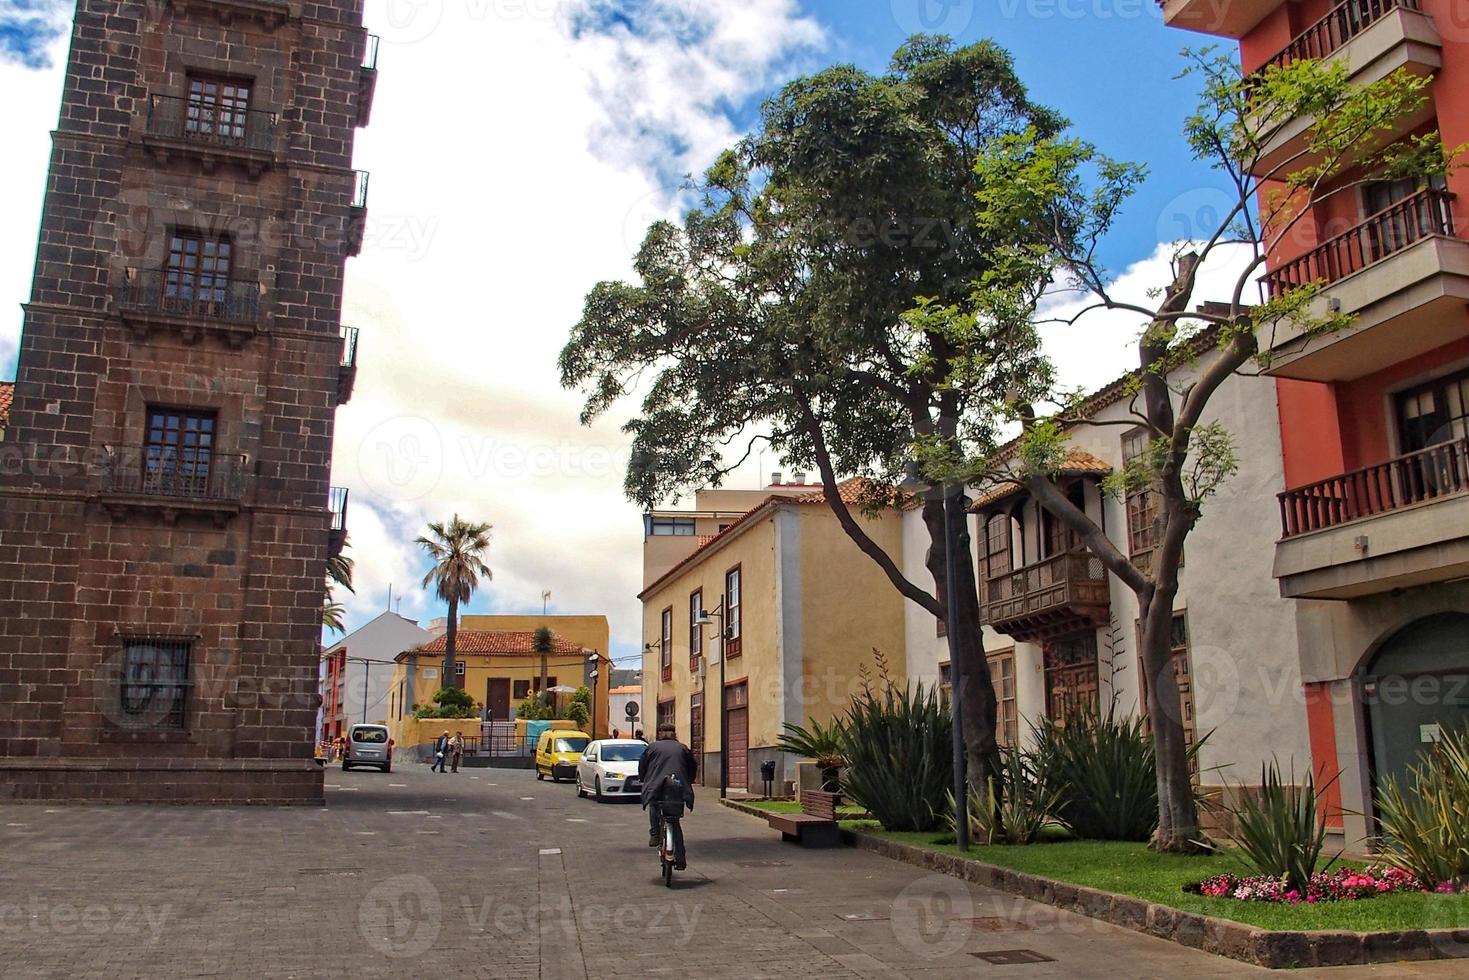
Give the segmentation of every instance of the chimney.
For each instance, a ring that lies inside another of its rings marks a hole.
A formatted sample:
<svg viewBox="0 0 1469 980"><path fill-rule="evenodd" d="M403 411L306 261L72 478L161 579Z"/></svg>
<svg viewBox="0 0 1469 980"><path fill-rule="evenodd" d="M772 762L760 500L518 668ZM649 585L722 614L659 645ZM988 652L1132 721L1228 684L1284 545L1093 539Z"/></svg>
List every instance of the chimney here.
<svg viewBox="0 0 1469 980"><path fill-rule="evenodd" d="M778 486L782 484L783 475L781 471L774 471L771 473L770 484L772 486Z"/></svg>
<svg viewBox="0 0 1469 980"><path fill-rule="evenodd" d="M798 485L806 485L806 479L807 473L798 470L793 473L793 482Z"/></svg>

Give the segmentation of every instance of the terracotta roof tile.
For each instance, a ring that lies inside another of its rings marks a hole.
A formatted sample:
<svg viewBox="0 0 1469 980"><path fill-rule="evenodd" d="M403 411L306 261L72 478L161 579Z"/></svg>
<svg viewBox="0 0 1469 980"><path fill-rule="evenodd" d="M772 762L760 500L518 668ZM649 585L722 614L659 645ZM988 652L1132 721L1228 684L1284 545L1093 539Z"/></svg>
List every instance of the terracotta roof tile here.
<svg viewBox="0 0 1469 980"><path fill-rule="evenodd" d="M14 382L0 382L0 429L4 429L7 424L14 393Z"/></svg>
<svg viewBox="0 0 1469 980"><path fill-rule="evenodd" d="M481 631L460 629L456 635L456 653L494 655L530 655L534 653L534 633L530 631ZM441 635L415 649L421 653L445 653L447 644L447 635ZM580 645L555 637L551 653L581 653Z"/></svg>
<svg viewBox="0 0 1469 980"><path fill-rule="evenodd" d="M1112 466L1094 455L1079 449L1069 449L1058 475L1067 476L1106 476L1112 472ZM1022 491L1022 486L1013 482L1003 482L990 488L979 496L970 507L970 512L979 512Z"/></svg>

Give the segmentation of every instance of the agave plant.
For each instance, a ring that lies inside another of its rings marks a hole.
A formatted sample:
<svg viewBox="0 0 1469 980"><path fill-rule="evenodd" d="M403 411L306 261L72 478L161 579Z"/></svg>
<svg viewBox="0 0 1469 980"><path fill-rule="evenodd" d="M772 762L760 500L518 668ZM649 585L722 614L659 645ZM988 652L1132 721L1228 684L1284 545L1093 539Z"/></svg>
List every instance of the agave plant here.
<svg viewBox="0 0 1469 980"><path fill-rule="evenodd" d="M1320 800L1336 777L1318 789L1313 776L1309 772L1301 784L1297 785L1293 768L1289 779L1284 778L1277 761L1262 766L1258 792L1247 792L1241 785L1237 794L1241 802L1225 805L1236 824L1235 840L1246 860L1262 875L1284 880L1290 888L1305 896L1320 862L1326 839L1325 825L1320 816ZM1329 870L1334 858L1318 870Z"/></svg>
<svg viewBox="0 0 1469 980"><path fill-rule="evenodd" d="M1037 777L1032 758L1014 747L1003 749L995 776L982 788L970 787L967 811L971 839L988 844L1024 845L1034 843L1047 827L1065 827L1057 815L1063 796L1059 788L1047 786ZM948 819L951 827L958 829L953 796L952 792L948 796L950 808Z"/></svg>
<svg viewBox="0 0 1469 980"><path fill-rule="evenodd" d="M1077 836L1094 839L1148 841L1157 825L1157 786L1153 743L1141 718L1118 718L1112 711L1103 717L1095 708L1086 708L1064 725L1048 720L1032 726L1034 743L1033 762L1040 782L1061 796L1058 814Z"/></svg>
<svg viewBox="0 0 1469 980"><path fill-rule="evenodd" d="M942 824L952 767L952 720L941 704L937 691L918 684L914 690L887 685L875 690L869 686L854 698L842 725L846 764L841 780L844 794L862 805L888 830L911 831L935 830Z"/></svg>
<svg viewBox="0 0 1469 980"><path fill-rule="evenodd" d="M1394 865L1414 875L1423 887L1434 888L1446 882L1457 882L1469 877L1469 730L1444 730L1440 740L1420 764L1409 769L1409 789L1405 791L1395 777L1386 778L1377 796L1377 813L1385 858Z"/></svg>
<svg viewBox="0 0 1469 980"><path fill-rule="evenodd" d="M834 792L839 788L841 770L845 762L845 734L840 718L835 718L826 727L814 719L808 719L808 727L786 722L784 730L778 741L778 748L782 751L813 760L822 775L823 789Z"/></svg>

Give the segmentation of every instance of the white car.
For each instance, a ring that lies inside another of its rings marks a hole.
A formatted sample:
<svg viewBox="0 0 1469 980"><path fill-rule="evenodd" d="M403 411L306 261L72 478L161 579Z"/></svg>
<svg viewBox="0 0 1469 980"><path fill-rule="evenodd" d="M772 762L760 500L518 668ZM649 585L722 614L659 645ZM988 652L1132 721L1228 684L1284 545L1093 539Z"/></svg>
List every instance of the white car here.
<svg viewBox="0 0 1469 980"><path fill-rule="evenodd" d="M578 762L575 779L578 797L584 797L589 794L599 801L612 797L625 796L641 796L641 783L637 776L639 761L647 748L647 743L634 739L604 739L591 742Z"/></svg>

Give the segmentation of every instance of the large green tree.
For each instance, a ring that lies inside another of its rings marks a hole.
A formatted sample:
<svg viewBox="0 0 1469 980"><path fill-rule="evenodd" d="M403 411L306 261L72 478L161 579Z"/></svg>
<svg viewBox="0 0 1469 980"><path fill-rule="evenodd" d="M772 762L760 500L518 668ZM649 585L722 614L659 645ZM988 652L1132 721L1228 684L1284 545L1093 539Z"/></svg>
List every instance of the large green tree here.
<svg viewBox="0 0 1469 980"><path fill-rule="evenodd" d="M416 542L432 559L433 565L423 578L422 585L426 588L432 586L437 596L447 603L446 651L443 663L443 688L460 686L455 670L459 606L471 599L482 578L489 581L493 574L483 559L489 549L492 526L488 523L466 522L456 513L449 522L433 522L428 525L428 535L417 537Z"/></svg>
<svg viewBox="0 0 1469 980"><path fill-rule="evenodd" d="M1101 422L1083 411L1079 393L1054 391L1044 402L1014 396L1010 405L1025 431L1017 451L1000 459L985 439L969 447L967 460L949 458L950 443L927 447L931 468L968 480L1005 480L1022 485L1073 532L1140 601L1141 659L1148 676L1147 704L1155 739L1160 812L1153 847L1174 852L1202 846L1171 651L1172 622L1185 541L1212 497L1237 468L1234 435L1209 415L1210 403L1231 375L1258 373L1269 365L1278 336L1325 336L1350 324L1321 294L1326 283L1307 276L1273 278L1259 301L1256 283L1270 255L1307 252L1316 238L1312 217L1371 181L1402 180L1425 187L1452 166L1463 150L1446 151L1436 133L1399 137L1425 101L1429 80L1400 72L1368 85L1353 84L1345 64L1302 61L1246 79L1233 59L1190 52L1187 76L1201 81L1202 102L1183 133L1198 159L1218 172L1227 203L1206 225L1176 247L1171 278L1141 303L1116 295L1114 279L1095 257L1145 173L1144 167L1110 160L1083 142L1033 130L1006 138L980 160L979 221L985 234L1010 244L992 257L1001 274L980 279L970 305L926 317L931 329L964 337L974 329L969 317L1005 322L1037 301L1016 283L1054 280L1058 288L1088 298L1070 324L1097 308L1130 313L1139 320L1138 366L1129 378L1126 425L1142 427L1151 436L1149 449L1108 482L1116 494L1150 493L1155 513L1151 559L1141 568L1113 544L1101 526L1068 500L1056 482L1071 433L1080 427L1119 424L1115 417ZM1224 296L1200 294L1200 272L1227 249L1244 260ZM1410 210L1376 229L1427 232L1439 205L1429 196L1403 205ZM976 372L974 390L987 390L987 377ZM1293 135L1302 119L1310 124L1302 136Z"/></svg>
<svg viewBox="0 0 1469 980"><path fill-rule="evenodd" d="M646 507L700 486L716 486L763 441L791 464L818 470L828 504L846 533L905 597L942 619L952 601L959 625L950 638L964 677L958 695L966 711L970 778L982 778L995 754L995 701L980 637L980 610L962 498L949 500L957 594L945 595L945 500L928 493L923 503L932 586L918 585L874 542L836 490L841 474L873 477L861 509L875 511L896 501L895 487L911 469L914 437L952 447L996 442L1001 421L992 408L1008 394L1026 397L1046 387L1046 370L1024 316L1000 322L971 317L969 333L930 330L904 316L922 296L943 309L966 300L976 279L996 275L988 256L1001 245L976 218L974 200L984 181L975 166L1005 137L1031 131L1051 136L1064 124L1054 113L1030 101L1007 53L989 41L959 48L945 37L914 36L879 76L843 64L791 82L763 106L756 131L720 156L698 185L701 200L680 223L653 224L635 260L636 282L602 282L592 290L560 360L563 385L587 392L582 421L588 422L646 383L641 410L625 427L634 439L625 492ZM968 387L951 384L962 365Z"/></svg>

